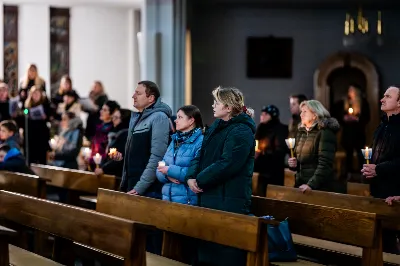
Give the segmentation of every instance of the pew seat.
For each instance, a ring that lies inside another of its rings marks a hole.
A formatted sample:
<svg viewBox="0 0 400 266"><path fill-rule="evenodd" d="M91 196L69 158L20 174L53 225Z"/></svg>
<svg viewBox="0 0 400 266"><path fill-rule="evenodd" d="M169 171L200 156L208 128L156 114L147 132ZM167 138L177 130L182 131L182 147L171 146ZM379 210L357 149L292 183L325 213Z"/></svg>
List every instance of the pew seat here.
<svg viewBox="0 0 400 266"><path fill-rule="evenodd" d="M10 264L14 266L60 266L63 264L60 264L51 260L38 255L15 246L11 245L9 245L10 255Z"/></svg>
<svg viewBox="0 0 400 266"><path fill-rule="evenodd" d="M40 256L36 254L12 245L9 246L10 254L10 264L14 266L61 266L63 265L48 259ZM146 255L146 266L183 266L188 265L182 263L147 252Z"/></svg>
<svg viewBox="0 0 400 266"><path fill-rule="evenodd" d="M296 262L271 262L271 266L316 266L321 265L323 264L318 264L316 263L303 260L299 260Z"/></svg>
<svg viewBox="0 0 400 266"><path fill-rule="evenodd" d="M343 244L325 240L313 238L295 234L292 234L293 239L294 243L304 245L304 246L315 247L329 251L341 253L350 255L358 257L362 257L362 248L350 245ZM400 255L398 255L387 253L383 253L383 258L384 262L387 262L393 264L400 265Z"/></svg>

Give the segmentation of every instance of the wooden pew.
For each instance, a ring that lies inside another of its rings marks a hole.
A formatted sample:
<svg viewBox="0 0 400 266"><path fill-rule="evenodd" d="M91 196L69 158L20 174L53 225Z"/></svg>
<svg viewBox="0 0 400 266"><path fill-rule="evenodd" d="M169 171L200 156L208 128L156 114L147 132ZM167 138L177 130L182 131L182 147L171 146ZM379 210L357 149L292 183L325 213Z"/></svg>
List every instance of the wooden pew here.
<svg viewBox="0 0 400 266"><path fill-rule="evenodd" d="M179 261L184 261L181 249L182 244L180 235L208 241L245 250L248 252L247 261L247 266L257 265L258 266L269 265L268 254L268 248L266 230L266 223L276 223L255 217L225 212L164 201L138 196L134 196L110 190L99 189L96 210L103 213L152 225L164 231L164 240L162 250L162 255L166 257Z"/></svg>
<svg viewBox="0 0 400 266"><path fill-rule="evenodd" d="M0 191L0 217L44 231L48 232L57 236L53 255L55 260L67 265L74 265L72 259L71 252L75 241L81 244L116 255L124 259L124 265L129 265L146 266L146 260L145 244L146 240L146 230L152 227L143 224L81 208L71 206L6 191Z"/></svg>
<svg viewBox="0 0 400 266"><path fill-rule="evenodd" d="M49 179L38 177L40 176L5 171L0 171L0 190L5 190L19 193L27 195L36 197L45 198L46 196L46 182Z"/></svg>
<svg viewBox="0 0 400 266"><path fill-rule="evenodd" d="M383 266L381 244L379 238L381 232L377 230L378 223L376 214L351 210L314 205L296 202L257 197L252 197L252 211L256 216L271 215L280 220L288 217L292 233L295 234L357 246L363 248L362 261L363 266Z"/></svg>
<svg viewBox="0 0 400 266"><path fill-rule="evenodd" d="M31 168L38 176L43 177L49 179L46 185L62 188L67 190L68 195L67 204L79 205L79 197L83 194L87 194L96 195L98 188L117 189L118 184L117 184L115 176L107 175L96 176L93 172L89 172L85 171L70 169L60 167L36 164L31 164Z"/></svg>
<svg viewBox="0 0 400 266"><path fill-rule="evenodd" d="M319 191L313 191L306 193L302 193L296 189L270 185L267 190L267 197L275 199L293 201L304 203L326 206L337 208L353 210L365 212L376 213L378 220L382 221L380 224L383 229L389 229L399 231L400 229L400 203L394 202L392 206L388 206L383 199L377 199L370 197L366 197ZM400 260L392 256L388 256L397 260L400 265ZM340 247L333 246L333 249L340 249Z"/></svg>
<svg viewBox="0 0 400 266"><path fill-rule="evenodd" d="M31 175L22 173L18 173L5 171L0 171L0 190L5 190L19 193L35 197L42 198L46 198L46 182L49 179L42 178L35 175ZM28 248L26 245L30 229L23 226L17 224L13 224L9 222L3 222L3 224L14 229L18 231L18 238L13 239L13 244L17 244L24 248ZM35 232L35 240L37 243L42 243L46 237L43 233L39 232ZM35 251L42 254L43 250L36 249ZM36 247L40 247L37 244Z"/></svg>
<svg viewBox="0 0 400 266"><path fill-rule="evenodd" d="M13 230L2 226L0 226L0 266L9 266L10 261L9 260L9 238L16 235L16 231Z"/></svg>
<svg viewBox="0 0 400 266"><path fill-rule="evenodd" d="M347 182L347 194L359 196L370 196L370 188L369 184L358 183L352 182Z"/></svg>

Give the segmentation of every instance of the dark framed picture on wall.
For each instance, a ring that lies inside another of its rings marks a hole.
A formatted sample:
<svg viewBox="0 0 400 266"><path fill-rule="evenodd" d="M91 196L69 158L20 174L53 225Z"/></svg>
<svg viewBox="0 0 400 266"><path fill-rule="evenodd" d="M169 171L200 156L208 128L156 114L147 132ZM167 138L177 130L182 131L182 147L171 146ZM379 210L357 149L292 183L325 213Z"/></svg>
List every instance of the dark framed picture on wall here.
<svg viewBox="0 0 400 266"><path fill-rule="evenodd" d="M287 38L268 36L270 37L247 37L247 77L250 78L286 78L284 79L292 78L293 47L293 38Z"/></svg>

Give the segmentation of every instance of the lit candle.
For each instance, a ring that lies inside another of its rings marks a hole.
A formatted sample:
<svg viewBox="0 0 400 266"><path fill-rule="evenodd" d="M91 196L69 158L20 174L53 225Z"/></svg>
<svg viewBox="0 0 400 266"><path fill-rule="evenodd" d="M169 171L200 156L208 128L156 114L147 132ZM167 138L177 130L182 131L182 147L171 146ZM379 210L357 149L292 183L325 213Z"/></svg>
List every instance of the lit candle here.
<svg viewBox="0 0 400 266"><path fill-rule="evenodd" d="M353 114L354 111L353 108L350 107L348 110L348 112L350 115Z"/></svg>
<svg viewBox="0 0 400 266"><path fill-rule="evenodd" d="M98 153L97 152L95 156L93 156L93 159L95 163L97 168L98 168L101 163L102 158L100 154Z"/></svg>
<svg viewBox="0 0 400 266"><path fill-rule="evenodd" d="M256 140L255 151L258 152L259 150L259 142L260 141Z"/></svg>
<svg viewBox="0 0 400 266"><path fill-rule="evenodd" d="M166 165L164 161L160 161L159 163L158 161L158 166L160 167L164 167Z"/></svg>
<svg viewBox="0 0 400 266"><path fill-rule="evenodd" d="M294 155L294 151L293 151L295 144L295 138L289 138L285 140L286 143L291 152L291 156L293 159Z"/></svg>
<svg viewBox="0 0 400 266"><path fill-rule="evenodd" d="M92 150L89 148L85 148L83 154L85 158L85 159L89 159L92 153Z"/></svg>
<svg viewBox="0 0 400 266"><path fill-rule="evenodd" d="M49 143L51 148L54 152L55 149L56 151L57 143L56 139L52 138L50 141L50 143Z"/></svg>
<svg viewBox="0 0 400 266"><path fill-rule="evenodd" d="M361 149L362 151L362 153L365 159L367 164L369 164L369 160L371 159L372 155L372 149L367 147L364 148L366 149Z"/></svg>
<svg viewBox="0 0 400 266"><path fill-rule="evenodd" d="M115 148L110 148L109 152L109 156L116 155L117 151L117 149Z"/></svg>

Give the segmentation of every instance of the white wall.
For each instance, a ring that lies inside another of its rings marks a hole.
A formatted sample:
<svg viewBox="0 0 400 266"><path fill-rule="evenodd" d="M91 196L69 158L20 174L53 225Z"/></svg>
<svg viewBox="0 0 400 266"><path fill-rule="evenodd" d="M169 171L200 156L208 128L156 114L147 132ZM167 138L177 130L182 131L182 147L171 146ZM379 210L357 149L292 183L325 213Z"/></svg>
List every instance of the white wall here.
<svg viewBox="0 0 400 266"><path fill-rule="evenodd" d="M18 41L18 47L19 51L18 56L18 75L20 80L25 75L27 66L28 64L33 63L37 65L40 76L45 79L48 91L50 91L50 86L49 82L50 78L50 31L49 33L50 25L50 9L49 5L40 5L27 4L19 6L19 18Z"/></svg>
<svg viewBox="0 0 400 266"><path fill-rule="evenodd" d="M131 96L134 72L133 68L134 64L130 63L130 60L134 60L131 50L135 48L132 41L127 41L135 38L133 31L133 10L121 8L111 8L88 6L75 6L70 9L71 14L70 27L70 72L75 88L81 96L87 96L94 80L101 80L110 99L118 101L124 107L132 107Z"/></svg>

